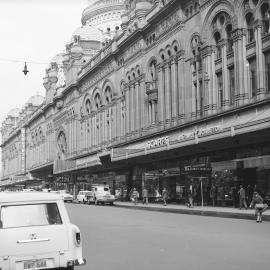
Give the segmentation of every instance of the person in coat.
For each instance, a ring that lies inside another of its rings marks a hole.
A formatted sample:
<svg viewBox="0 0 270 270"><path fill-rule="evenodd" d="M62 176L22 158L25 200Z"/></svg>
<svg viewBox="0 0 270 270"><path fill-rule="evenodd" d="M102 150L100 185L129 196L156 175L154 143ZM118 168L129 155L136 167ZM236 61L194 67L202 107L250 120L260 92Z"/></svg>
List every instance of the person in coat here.
<svg viewBox="0 0 270 270"><path fill-rule="evenodd" d="M215 205L217 194L217 189L215 185L214 184L211 186L210 193L210 199L211 197L213 207L215 207Z"/></svg>
<svg viewBox="0 0 270 270"><path fill-rule="evenodd" d="M238 191L239 197L239 205L240 211L244 205L245 209L247 209L246 199L246 195L245 190L241 184L240 186L240 190Z"/></svg>
<svg viewBox="0 0 270 270"><path fill-rule="evenodd" d="M263 198L260 196L258 192L254 192L253 195L253 197L249 207L251 208L255 208L256 223L261 222L262 222L262 214L268 207L269 206L265 203L264 202Z"/></svg>
<svg viewBox="0 0 270 270"><path fill-rule="evenodd" d="M146 204L147 206L148 202L148 190L144 187L142 191L143 204Z"/></svg>
<svg viewBox="0 0 270 270"><path fill-rule="evenodd" d="M168 205L167 204L167 202L169 195L169 194L166 188L164 188L162 192L162 197L164 206Z"/></svg>
<svg viewBox="0 0 270 270"><path fill-rule="evenodd" d="M132 200L136 206L138 201L139 195L139 194L137 190L135 189L137 188L133 188L132 195Z"/></svg>

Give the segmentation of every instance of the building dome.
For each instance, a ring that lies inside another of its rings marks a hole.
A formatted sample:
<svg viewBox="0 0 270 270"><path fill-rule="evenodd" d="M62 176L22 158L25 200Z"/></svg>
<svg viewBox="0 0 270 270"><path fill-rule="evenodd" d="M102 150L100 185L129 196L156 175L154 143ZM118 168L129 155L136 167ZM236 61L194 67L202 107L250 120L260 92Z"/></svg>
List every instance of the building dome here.
<svg viewBox="0 0 270 270"><path fill-rule="evenodd" d="M101 42L102 40L102 35L100 31L96 28L88 25L84 25L76 29L73 33L71 38L71 42L73 42L74 38L74 36L80 36L80 40L83 41L97 41Z"/></svg>
<svg viewBox="0 0 270 270"><path fill-rule="evenodd" d="M7 116L15 117L19 117L19 112L20 114L21 109L17 108L13 108L15 109L11 109L8 113Z"/></svg>
<svg viewBox="0 0 270 270"><path fill-rule="evenodd" d="M89 6L83 11L81 21L83 25L87 25L95 27L98 29L103 30L101 31L106 32L109 27L112 31L116 26L120 27L122 22L121 20L121 16L124 11L125 11L124 0L98 0L94 1L88 1Z"/></svg>
<svg viewBox="0 0 270 270"><path fill-rule="evenodd" d="M35 95L29 98L29 101L28 99L27 104L32 104L34 106L40 106L44 101L45 100L44 97L38 94L36 95Z"/></svg>

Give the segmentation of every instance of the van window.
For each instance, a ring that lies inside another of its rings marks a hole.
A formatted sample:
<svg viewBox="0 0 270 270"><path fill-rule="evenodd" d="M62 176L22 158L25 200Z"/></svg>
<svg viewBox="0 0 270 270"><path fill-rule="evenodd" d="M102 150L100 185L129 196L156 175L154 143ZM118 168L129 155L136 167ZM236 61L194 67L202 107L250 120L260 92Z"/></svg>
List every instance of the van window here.
<svg viewBox="0 0 270 270"><path fill-rule="evenodd" d="M47 225L62 224L62 220L56 203L46 203L42 204L37 204L17 205L1 206L1 216L0 220L2 221L2 228L14 228L18 227L37 226Z"/></svg>

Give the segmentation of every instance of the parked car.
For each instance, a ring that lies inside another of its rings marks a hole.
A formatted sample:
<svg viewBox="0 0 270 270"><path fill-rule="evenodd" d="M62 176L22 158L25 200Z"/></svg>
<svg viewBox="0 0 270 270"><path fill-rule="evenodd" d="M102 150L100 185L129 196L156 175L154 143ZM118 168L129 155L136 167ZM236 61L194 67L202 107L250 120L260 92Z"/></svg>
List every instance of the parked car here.
<svg viewBox="0 0 270 270"><path fill-rule="evenodd" d="M84 265L86 262L82 255L82 242L80 230L77 226L70 223L69 217L62 199L58 194L43 192L1 192L0 197L0 269L5 270L22 269L20 270L33 269L60 269L72 270L75 266Z"/></svg>
<svg viewBox="0 0 270 270"><path fill-rule="evenodd" d="M65 190L59 190L55 191L50 191L51 193L55 193L60 195L60 196L63 200L65 202L73 202L73 195L72 195Z"/></svg>
<svg viewBox="0 0 270 270"><path fill-rule="evenodd" d="M94 202L94 195L92 191L84 190L85 191L80 191L77 196L77 199L78 203L86 203L91 204L89 203Z"/></svg>
<svg viewBox="0 0 270 270"><path fill-rule="evenodd" d="M96 185L98 186L94 186L92 189L94 193L94 201L96 205L100 203L105 204L109 204L113 205L113 204L115 200L115 196L111 194L109 187L110 186L102 185Z"/></svg>

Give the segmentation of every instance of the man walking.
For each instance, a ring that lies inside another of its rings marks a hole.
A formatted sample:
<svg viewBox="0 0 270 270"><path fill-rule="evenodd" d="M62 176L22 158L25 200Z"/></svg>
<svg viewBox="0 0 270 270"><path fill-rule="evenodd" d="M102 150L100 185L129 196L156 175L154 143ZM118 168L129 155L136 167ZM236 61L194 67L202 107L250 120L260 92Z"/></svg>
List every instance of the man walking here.
<svg viewBox="0 0 270 270"><path fill-rule="evenodd" d="M240 186L240 190L238 191L239 195L239 197L240 207L239 205L240 211L244 205L245 209L247 209L246 199L245 190L241 184Z"/></svg>
<svg viewBox="0 0 270 270"><path fill-rule="evenodd" d="M148 190L144 187L142 191L143 203L144 204L148 205Z"/></svg>

